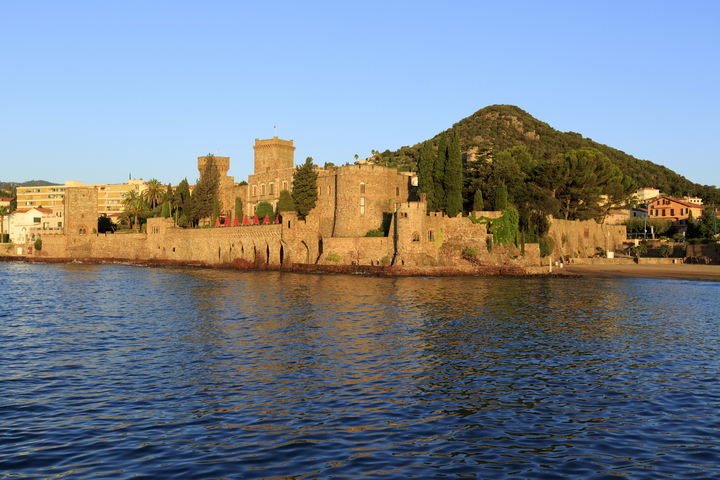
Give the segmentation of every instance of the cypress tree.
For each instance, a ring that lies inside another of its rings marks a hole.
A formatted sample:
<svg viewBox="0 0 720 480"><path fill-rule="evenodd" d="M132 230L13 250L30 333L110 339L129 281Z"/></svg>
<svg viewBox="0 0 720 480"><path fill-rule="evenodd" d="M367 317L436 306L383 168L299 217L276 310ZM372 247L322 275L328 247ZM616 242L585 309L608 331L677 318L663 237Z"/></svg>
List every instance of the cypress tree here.
<svg viewBox="0 0 720 480"><path fill-rule="evenodd" d="M445 205L448 216L455 217L458 213L462 212L462 156L460 148L459 138L455 130L448 151L448 155L445 170L444 187L445 185Z"/></svg>
<svg viewBox="0 0 720 480"><path fill-rule="evenodd" d="M504 181L497 184L495 192L495 198L494 211L504 211L507 207L507 188Z"/></svg>
<svg viewBox="0 0 720 480"><path fill-rule="evenodd" d="M238 217L239 221L242 221L243 215L243 203L241 198L236 196L235 201L235 216Z"/></svg>
<svg viewBox="0 0 720 480"><path fill-rule="evenodd" d="M217 197L214 197L213 200L212 217L211 226L214 226L216 221L219 216L219 202Z"/></svg>
<svg viewBox="0 0 720 480"><path fill-rule="evenodd" d="M293 184L292 196L299 219L304 220L305 218L315 206L318 197L317 186L317 178L318 174L314 171L313 161L312 157L308 157L303 165L296 167Z"/></svg>
<svg viewBox="0 0 720 480"><path fill-rule="evenodd" d="M425 193L426 197L427 207L428 212L436 210L435 199L434 167L435 161L435 156L432 143L429 139L423 145L420 155L418 166L418 194Z"/></svg>
<svg viewBox="0 0 720 480"><path fill-rule="evenodd" d="M179 184L176 190L176 195L179 195L180 198L176 202L184 215L188 218L191 212L191 197L190 193L189 186L187 179L183 179Z"/></svg>
<svg viewBox="0 0 720 480"><path fill-rule="evenodd" d="M445 133L443 132L440 137L437 156L434 166L434 175L433 173L435 189L435 205L436 209L442 209L445 205L444 179L445 173L445 166L447 155L447 142Z"/></svg>
<svg viewBox="0 0 720 480"><path fill-rule="evenodd" d="M170 207L170 203L166 201L167 202L164 202L162 206L161 217L165 218L169 218L171 216Z"/></svg>
<svg viewBox="0 0 720 480"><path fill-rule="evenodd" d="M479 187L474 194L473 205L473 209L476 211L483 211L484 207L484 203L481 189Z"/></svg>
<svg viewBox="0 0 720 480"><path fill-rule="evenodd" d="M292 196L288 190L281 190L278 203L278 212L294 211L296 210L294 201Z"/></svg>

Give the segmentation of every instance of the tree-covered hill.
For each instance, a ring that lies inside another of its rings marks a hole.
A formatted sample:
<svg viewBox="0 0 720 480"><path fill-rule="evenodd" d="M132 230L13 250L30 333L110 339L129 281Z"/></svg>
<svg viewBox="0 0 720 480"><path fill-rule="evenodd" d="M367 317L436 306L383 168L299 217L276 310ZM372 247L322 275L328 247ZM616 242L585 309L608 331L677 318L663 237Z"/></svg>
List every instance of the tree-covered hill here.
<svg viewBox="0 0 720 480"><path fill-rule="evenodd" d="M574 132L560 132L549 125L536 119L519 107L508 105L492 105L484 108L455 124L448 130L438 133L432 140L433 146L437 149L441 134L451 138L454 132L458 134L462 151L467 160L466 168L473 169L473 163L491 159L495 154L516 146L525 146L538 163L552 161L572 150L587 147L595 148L601 152L639 187L651 187L660 189L663 193L679 197L686 195L702 197L704 204L716 203L720 204L720 189L694 183L664 166L645 160L638 159L621 151L599 143ZM423 141L411 147L405 146L393 152L388 150L377 154L379 164L404 168L417 165Z"/></svg>
<svg viewBox="0 0 720 480"><path fill-rule="evenodd" d="M31 180L24 182L0 182L0 190L11 190L16 187L46 186L60 185L59 184L42 180Z"/></svg>

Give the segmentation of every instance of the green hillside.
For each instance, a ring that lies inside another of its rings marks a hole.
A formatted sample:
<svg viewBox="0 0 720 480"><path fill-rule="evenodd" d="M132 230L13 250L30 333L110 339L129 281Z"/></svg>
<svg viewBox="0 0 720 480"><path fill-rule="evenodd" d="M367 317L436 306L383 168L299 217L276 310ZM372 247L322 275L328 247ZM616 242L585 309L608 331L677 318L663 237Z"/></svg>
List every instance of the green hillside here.
<svg viewBox="0 0 720 480"><path fill-rule="evenodd" d="M457 123L450 129L437 135L431 139L436 149L442 134L452 136L453 130L458 132L462 151L467 157L466 169L472 170L475 163L490 159L496 154L504 150L521 145L526 147L535 161L542 163L552 161L571 150L587 147L595 148L601 152L626 175L633 179L638 187L652 187L660 189L663 193L679 197L689 194L703 198L703 204L720 203L720 189L694 183L665 167L646 160L638 159L621 151L593 141L576 132L560 132L549 125L536 119L520 108L509 105L492 105L484 108ZM380 164L406 169L417 164L423 141L413 146L405 146L393 152L388 150L377 154Z"/></svg>

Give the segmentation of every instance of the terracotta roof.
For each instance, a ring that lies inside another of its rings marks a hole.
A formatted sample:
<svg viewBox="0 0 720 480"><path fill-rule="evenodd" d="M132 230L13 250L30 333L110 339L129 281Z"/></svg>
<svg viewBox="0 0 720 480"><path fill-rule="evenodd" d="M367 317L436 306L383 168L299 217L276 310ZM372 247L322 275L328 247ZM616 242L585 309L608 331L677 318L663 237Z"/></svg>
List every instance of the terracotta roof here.
<svg viewBox="0 0 720 480"><path fill-rule="evenodd" d="M7 197L9 198L2 197L1 199L0 197L0 201L6 202L10 202L15 198L11 197Z"/></svg>
<svg viewBox="0 0 720 480"><path fill-rule="evenodd" d="M705 209L705 207L704 206L689 202L685 201L685 200L672 197L665 196L656 197L659 199L660 198L664 198L679 204L686 207Z"/></svg>
<svg viewBox="0 0 720 480"><path fill-rule="evenodd" d="M52 210L47 208L29 207L31 208L23 209L19 209L13 212L14 213L26 213L33 209L42 212L40 213L44 213L48 214L52 213Z"/></svg>

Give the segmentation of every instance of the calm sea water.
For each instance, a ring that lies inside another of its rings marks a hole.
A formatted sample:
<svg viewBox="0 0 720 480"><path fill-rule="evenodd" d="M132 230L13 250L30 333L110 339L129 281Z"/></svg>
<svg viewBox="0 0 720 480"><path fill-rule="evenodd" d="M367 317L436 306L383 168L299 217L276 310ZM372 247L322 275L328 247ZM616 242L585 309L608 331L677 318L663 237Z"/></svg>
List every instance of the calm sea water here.
<svg viewBox="0 0 720 480"><path fill-rule="evenodd" d="M305 275L201 269L153 269L122 265L45 265L0 263L2 303L0 310L0 478L177 478L190 479L293 478L597 478L617 476L636 478L720 478L720 428L719 341L720 283L640 279L414 278L382 279L343 275Z"/></svg>

